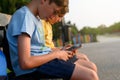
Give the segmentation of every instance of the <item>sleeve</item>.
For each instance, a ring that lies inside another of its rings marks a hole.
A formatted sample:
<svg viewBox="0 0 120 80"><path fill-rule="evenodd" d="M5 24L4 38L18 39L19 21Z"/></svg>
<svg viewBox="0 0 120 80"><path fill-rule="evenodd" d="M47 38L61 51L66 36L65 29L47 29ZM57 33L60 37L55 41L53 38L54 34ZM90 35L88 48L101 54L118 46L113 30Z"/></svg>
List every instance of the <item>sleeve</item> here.
<svg viewBox="0 0 120 80"><path fill-rule="evenodd" d="M12 33L13 36L17 36L23 33L23 32L26 33L31 37L34 31L34 23L32 18L28 12L21 12L20 11L16 12L13 16L11 22L11 26L14 27L10 30L13 30Z"/></svg>

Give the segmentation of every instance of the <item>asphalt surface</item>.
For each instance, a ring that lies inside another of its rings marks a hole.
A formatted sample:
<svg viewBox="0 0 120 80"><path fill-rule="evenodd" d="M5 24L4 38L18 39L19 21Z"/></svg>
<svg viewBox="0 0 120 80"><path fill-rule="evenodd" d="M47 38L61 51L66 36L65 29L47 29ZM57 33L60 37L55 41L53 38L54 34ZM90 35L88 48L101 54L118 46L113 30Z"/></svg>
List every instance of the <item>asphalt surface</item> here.
<svg viewBox="0 0 120 80"><path fill-rule="evenodd" d="M100 42L94 43L90 43L82 44L82 48L81 48L78 50L86 54L90 60L96 64L98 69L98 73L100 80L120 80L120 38L111 38L107 39L109 38L106 39L102 37L101 39L100 37Z"/></svg>

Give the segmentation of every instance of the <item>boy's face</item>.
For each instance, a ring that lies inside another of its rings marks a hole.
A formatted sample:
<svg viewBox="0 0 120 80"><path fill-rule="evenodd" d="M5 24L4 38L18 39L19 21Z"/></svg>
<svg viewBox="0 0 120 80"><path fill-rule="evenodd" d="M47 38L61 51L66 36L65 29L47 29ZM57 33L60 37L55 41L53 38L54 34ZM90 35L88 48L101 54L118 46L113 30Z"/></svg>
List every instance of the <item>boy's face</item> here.
<svg viewBox="0 0 120 80"><path fill-rule="evenodd" d="M53 24L57 22L61 21L62 17L61 17L57 15L53 15L55 16L51 16L47 21L51 24Z"/></svg>
<svg viewBox="0 0 120 80"><path fill-rule="evenodd" d="M55 3L51 3L50 5L49 0L40 0L43 2L39 4L41 5L38 6L38 14L41 19L43 19L47 20L52 16L57 15L55 13L61 9L61 7L58 7Z"/></svg>

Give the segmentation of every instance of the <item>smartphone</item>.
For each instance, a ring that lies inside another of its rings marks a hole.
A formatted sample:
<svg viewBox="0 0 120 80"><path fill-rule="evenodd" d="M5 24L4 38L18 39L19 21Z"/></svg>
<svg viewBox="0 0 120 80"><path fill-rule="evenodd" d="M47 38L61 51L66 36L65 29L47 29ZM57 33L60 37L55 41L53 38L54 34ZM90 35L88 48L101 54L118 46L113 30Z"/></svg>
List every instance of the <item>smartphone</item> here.
<svg viewBox="0 0 120 80"><path fill-rule="evenodd" d="M77 49L81 47L81 45L74 45L69 48L66 50L72 51Z"/></svg>

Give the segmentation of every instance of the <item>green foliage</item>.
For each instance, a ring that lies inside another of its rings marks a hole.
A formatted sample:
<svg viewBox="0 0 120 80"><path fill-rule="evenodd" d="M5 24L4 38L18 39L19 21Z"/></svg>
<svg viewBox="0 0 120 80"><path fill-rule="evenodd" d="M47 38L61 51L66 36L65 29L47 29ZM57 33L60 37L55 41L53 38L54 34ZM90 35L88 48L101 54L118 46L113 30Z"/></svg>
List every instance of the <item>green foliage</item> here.
<svg viewBox="0 0 120 80"><path fill-rule="evenodd" d="M88 26L87 26L80 30L80 33L83 34L94 34L99 35L97 34L103 35L101 34L109 33L120 32L120 22L116 22L118 23L115 23L112 25L108 27L104 25L101 25L96 28L92 28Z"/></svg>
<svg viewBox="0 0 120 80"><path fill-rule="evenodd" d="M84 27L84 28L80 30L80 32L82 35L87 34L97 34L97 32L96 28L86 27L88 26Z"/></svg>
<svg viewBox="0 0 120 80"><path fill-rule="evenodd" d="M0 3L0 12L8 14L13 14L16 10L17 9L26 4L31 0L1 0Z"/></svg>
<svg viewBox="0 0 120 80"><path fill-rule="evenodd" d="M97 29L96 27L97 34L103 34L107 32L108 28L104 25L100 25L100 27L99 25Z"/></svg>
<svg viewBox="0 0 120 80"><path fill-rule="evenodd" d="M108 28L108 33L120 32L120 22L116 23L115 23Z"/></svg>
<svg viewBox="0 0 120 80"><path fill-rule="evenodd" d="M59 38L61 38L59 37L63 34L62 31L62 22L59 22L53 25L53 35L55 40L57 40ZM73 25L69 22L68 26L71 28L71 32L73 35L77 35L78 34L78 30L75 24Z"/></svg>
<svg viewBox="0 0 120 80"><path fill-rule="evenodd" d="M77 35L78 34L78 30L75 24L70 26L71 28L71 32L74 34L72 35Z"/></svg>
<svg viewBox="0 0 120 80"><path fill-rule="evenodd" d="M57 23L52 26L53 32L53 39L56 40L59 38L60 38L60 37L62 33L62 24L63 23L59 22Z"/></svg>

